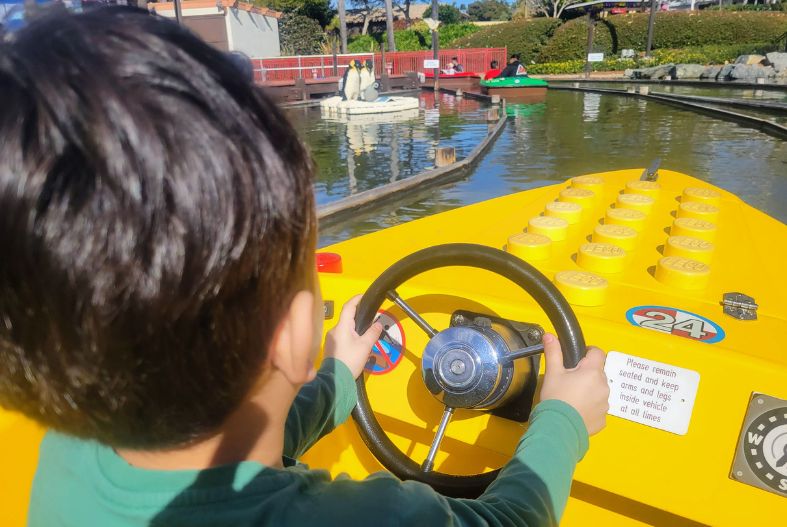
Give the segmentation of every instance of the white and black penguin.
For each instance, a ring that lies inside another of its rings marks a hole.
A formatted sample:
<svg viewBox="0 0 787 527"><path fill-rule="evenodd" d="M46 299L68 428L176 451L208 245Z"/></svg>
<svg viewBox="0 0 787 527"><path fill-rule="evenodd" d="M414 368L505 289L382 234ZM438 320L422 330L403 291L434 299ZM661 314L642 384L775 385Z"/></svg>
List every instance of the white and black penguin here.
<svg viewBox="0 0 787 527"><path fill-rule="evenodd" d="M360 92L362 95L362 99L368 87L374 84L375 78L372 61L371 60L367 60L364 67L361 68L360 75Z"/></svg>
<svg viewBox="0 0 787 527"><path fill-rule="evenodd" d="M342 97L343 95L343 100L358 100L360 93L360 74L359 70L360 63L355 60L351 60L344 75L343 90Z"/></svg>

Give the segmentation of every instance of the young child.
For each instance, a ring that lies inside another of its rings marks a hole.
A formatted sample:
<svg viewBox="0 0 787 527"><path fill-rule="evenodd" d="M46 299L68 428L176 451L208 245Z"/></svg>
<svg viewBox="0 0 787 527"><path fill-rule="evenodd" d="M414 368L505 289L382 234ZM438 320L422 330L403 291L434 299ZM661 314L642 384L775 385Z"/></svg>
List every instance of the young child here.
<svg viewBox="0 0 787 527"><path fill-rule="evenodd" d="M0 43L0 342L0 405L25 413L51 429L43 441L28 514L30 526L105 526L412 525L557 524L567 499L574 466L587 450L589 436L604 427L608 393L601 350L591 349L575 370L564 370L557 338L545 336L547 372L529 427L514 456L488 490L476 500L445 498L419 482L402 482L385 472L357 482L295 464L294 459L346 418L356 402L355 383L382 328L375 324L361 336L354 331L355 298L344 307L337 326L327 335L320 371L314 369L321 333L322 307L313 261L316 225L310 157L280 110L250 83L227 57L170 21L130 8L108 8L77 15L43 15Z"/></svg>

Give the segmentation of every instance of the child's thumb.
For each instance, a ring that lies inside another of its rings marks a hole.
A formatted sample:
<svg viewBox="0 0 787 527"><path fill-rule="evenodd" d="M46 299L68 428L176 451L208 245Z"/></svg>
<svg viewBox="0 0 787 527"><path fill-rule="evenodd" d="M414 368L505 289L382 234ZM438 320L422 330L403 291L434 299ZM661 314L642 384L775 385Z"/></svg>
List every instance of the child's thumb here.
<svg viewBox="0 0 787 527"><path fill-rule="evenodd" d="M549 333L543 335L544 353L546 364L546 371L552 373L558 373L565 370L563 363L563 357L559 341L556 336Z"/></svg>
<svg viewBox="0 0 787 527"><path fill-rule="evenodd" d="M380 337L383 329L383 325L378 322L376 322L371 325L361 337L362 341L370 350Z"/></svg>

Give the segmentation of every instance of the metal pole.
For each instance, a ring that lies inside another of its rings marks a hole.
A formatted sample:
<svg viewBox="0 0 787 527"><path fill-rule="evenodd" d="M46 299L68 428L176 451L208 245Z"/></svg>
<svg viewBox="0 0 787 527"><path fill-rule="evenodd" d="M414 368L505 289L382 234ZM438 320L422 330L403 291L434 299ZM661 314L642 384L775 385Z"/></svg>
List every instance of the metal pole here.
<svg viewBox="0 0 787 527"><path fill-rule="evenodd" d="M585 79L589 79L592 68L591 62L589 60L589 55L592 51L593 42L594 36L594 29L596 21L596 18L593 12L588 12L587 19L588 28L587 43L586 58L584 70L584 75Z"/></svg>
<svg viewBox="0 0 787 527"><path fill-rule="evenodd" d="M336 77L338 76L338 66L337 47L336 42L334 41L332 46L333 62L333 76Z"/></svg>
<svg viewBox="0 0 787 527"><path fill-rule="evenodd" d="M651 0L651 6L649 20L648 25L648 29L646 49L645 56L649 57L651 52L652 46L654 25L656 9L656 0Z"/></svg>
<svg viewBox="0 0 787 527"><path fill-rule="evenodd" d="M439 41L437 28L432 33L433 60L439 60ZM437 100L437 94L439 90L439 79L440 67L433 69L434 79L435 100ZM439 21L439 9L438 0L432 0L432 20Z"/></svg>
<svg viewBox="0 0 787 527"><path fill-rule="evenodd" d="M182 24L182 13L181 0L174 0L175 16L178 24Z"/></svg>

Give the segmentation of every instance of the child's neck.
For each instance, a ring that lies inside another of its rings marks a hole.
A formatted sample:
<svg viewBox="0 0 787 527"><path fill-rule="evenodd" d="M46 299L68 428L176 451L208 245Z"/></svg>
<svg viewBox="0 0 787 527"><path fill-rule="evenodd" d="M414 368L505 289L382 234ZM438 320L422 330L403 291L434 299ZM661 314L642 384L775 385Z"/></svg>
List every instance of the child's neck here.
<svg viewBox="0 0 787 527"><path fill-rule="evenodd" d="M117 453L130 464L136 467L154 470L199 470L246 461L254 461L273 468L282 468L284 426L288 412L298 388L293 386L283 376L273 372L255 394L244 402L228 419L217 434L193 444L168 450L148 451L117 449Z"/></svg>

